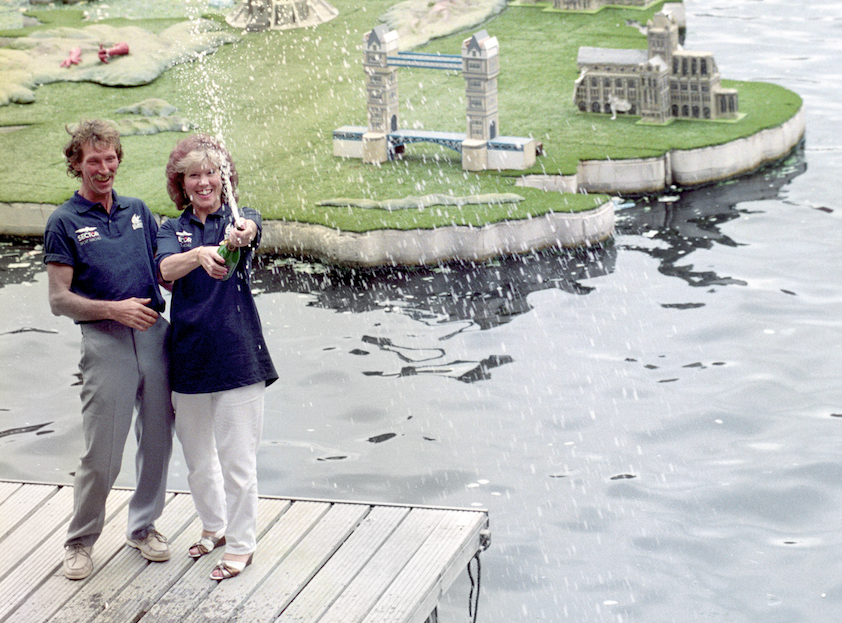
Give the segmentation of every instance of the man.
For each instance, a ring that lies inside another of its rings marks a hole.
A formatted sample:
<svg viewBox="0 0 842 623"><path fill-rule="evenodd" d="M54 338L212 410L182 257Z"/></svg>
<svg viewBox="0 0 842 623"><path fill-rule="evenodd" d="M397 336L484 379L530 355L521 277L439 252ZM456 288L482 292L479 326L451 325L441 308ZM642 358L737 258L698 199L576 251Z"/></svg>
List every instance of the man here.
<svg viewBox="0 0 842 623"><path fill-rule="evenodd" d="M49 217L45 230L44 247L49 285L49 302L53 314L71 317L82 331L81 392L85 446L74 480L74 509L65 544L64 573L69 579L83 579L93 571L92 549L104 526L106 499L120 471L125 442L136 410L135 430L137 441L136 469L137 487L129 505L127 543L151 561L165 561L171 557L167 540L154 529L154 521L163 513L168 463L171 455L173 418L165 342L169 324L160 314L164 306L153 259L158 226L147 206L140 199L118 196L113 189L114 178L123 154L118 131L102 120L84 121L72 133L65 150L68 174L80 178L81 188Z"/></svg>

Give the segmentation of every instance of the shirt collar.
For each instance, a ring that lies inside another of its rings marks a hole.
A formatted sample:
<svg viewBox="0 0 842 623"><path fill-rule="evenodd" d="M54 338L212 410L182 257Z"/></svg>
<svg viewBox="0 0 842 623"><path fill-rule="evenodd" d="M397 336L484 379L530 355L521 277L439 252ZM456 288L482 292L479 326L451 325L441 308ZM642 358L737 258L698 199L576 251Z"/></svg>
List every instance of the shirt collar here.
<svg viewBox="0 0 842 623"><path fill-rule="evenodd" d="M227 219L231 216L231 212L227 203L223 203L217 211L208 215L206 221L222 219ZM188 222L195 222L201 224L201 221L197 218L193 212L192 205L185 208L184 214L187 218Z"/></svg>
<svg viewBox="0 0 842 623"><path fill-rule="evenodd" d="M100 202L92 202L84 197L77 190L73 196L74 206L79 214L87 212L97 207L105 211L104 208ZM124 209L126 206L120 204L119 197L112 188L112 209Z"/></svg>

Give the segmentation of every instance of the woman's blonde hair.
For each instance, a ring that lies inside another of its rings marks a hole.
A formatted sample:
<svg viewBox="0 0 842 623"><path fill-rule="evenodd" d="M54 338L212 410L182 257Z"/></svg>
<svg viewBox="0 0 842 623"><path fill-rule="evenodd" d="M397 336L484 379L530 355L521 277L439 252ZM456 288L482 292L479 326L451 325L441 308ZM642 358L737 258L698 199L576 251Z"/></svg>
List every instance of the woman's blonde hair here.
<svg viewBox="0 0 842 623"><path fill-rule="evenodd" d="M169 195L179 211L184 209L191 203L184 190L184 173L193 166L207 162L220 170L224 177L227 169L234 201L238 201L238 172L230 154L219 141L207 134L196 134L179 141L171 153L166 167L167 189Z"/></svg>

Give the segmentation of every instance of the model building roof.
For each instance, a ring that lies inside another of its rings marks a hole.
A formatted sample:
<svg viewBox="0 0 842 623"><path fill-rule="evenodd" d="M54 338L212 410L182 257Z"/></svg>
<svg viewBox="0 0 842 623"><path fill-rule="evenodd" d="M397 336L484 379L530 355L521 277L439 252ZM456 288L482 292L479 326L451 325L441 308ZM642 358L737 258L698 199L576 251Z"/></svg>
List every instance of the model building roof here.
<svg viewBox="0 0 842 623"><path fill-rule="evenodd" d="M586 64L590 65L597 64L633 65L644 64L649 61L648 51L645 49L619 49L588 47L580 47L578 52L577 61L579 65Z"/></svg>

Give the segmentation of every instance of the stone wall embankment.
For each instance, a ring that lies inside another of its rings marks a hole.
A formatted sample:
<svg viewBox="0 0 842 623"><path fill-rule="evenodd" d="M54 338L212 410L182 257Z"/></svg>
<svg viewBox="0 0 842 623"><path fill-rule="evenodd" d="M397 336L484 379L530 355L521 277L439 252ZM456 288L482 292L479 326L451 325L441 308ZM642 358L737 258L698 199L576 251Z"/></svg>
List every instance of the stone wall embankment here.
<svg viewBox="0 0 842 623"><path fill-rule="evenodd" d="M459 260L476 261L551 247L575 248L598 244L611 237L614 227L614 205L609 202L598 208L584 213L553 213L534 218L490 224L480 227L453 226L426 230L380 230L362 233L344 232L318 225L275 221L265 221L262 248L267 252L320 259L329 263L365 267L397 265L412 266Z"/></svg>
<svg viewBox="0 0 842 623"><path fill-rule="evenodd" d="M718 145L686 150L673 150L659 157L616 160L588 160L579 162L575 176L525 176L518 184L541 189L565 192L584 192L628 195L660 192L673 186L688 187L706 184L733 178L754 171L787 155L799 144L805 133L805 117L802 109L781 126L760 131L751 136Z"/></svg>
<svg viewBox="0 0 842 623"><path fill-rule="evenodd" d="M50 215L57 207L56 205L48 204L17 202L7 203L0 202L0 234L5 235L25 237L30 236L43 236L47 220Z"/></svg>

